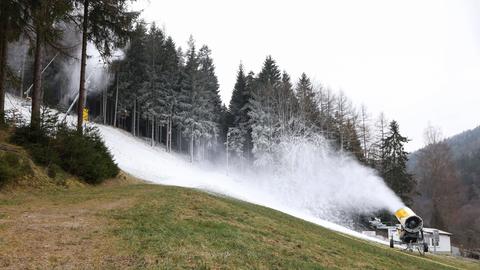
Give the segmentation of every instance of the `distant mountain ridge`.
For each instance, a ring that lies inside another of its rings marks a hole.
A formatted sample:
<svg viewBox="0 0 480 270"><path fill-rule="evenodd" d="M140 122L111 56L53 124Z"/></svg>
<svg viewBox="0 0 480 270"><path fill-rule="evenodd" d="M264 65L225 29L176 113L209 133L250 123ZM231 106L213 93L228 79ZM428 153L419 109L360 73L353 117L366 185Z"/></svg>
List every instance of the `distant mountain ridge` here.
<svg viewBox="0 0 480 270"><path fill-rule="evenodd" d="M480 126L476 127L476 128L462 132L462 133L455 135L445 140L450 147L454 156L455 161L465 155L473 154L480 149Z"/></svg>
<svg viewBox="0 0 480 270"><path fill-rule="evenodd" d="M427 146L410 154L408 165L409 172L413 174L417 182L416 192L413 205L418 213L425 217L426 224L441 227L454 233L453 240L455 244L480 251L480 126L476 127L458 134L444 140L438 146L434 145ZM438 151L442 148L444 152Z"/></svg>

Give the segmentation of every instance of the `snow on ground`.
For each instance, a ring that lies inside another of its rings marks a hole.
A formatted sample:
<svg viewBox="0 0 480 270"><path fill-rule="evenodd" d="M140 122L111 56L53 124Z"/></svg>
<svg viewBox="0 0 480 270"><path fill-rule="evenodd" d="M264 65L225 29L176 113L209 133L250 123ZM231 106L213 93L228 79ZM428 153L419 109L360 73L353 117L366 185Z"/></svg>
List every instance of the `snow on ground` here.
<svg viewBox="0 0 480 270"><path fill-rule="evenodd" d="M188 162L184 157L177 154L168 153L161 147L151 147L149 143L134 137L128 132L108 126L97 125L101 132L106 143L113 155L120 168L136 177L159 184L170 185L193 188L224 195L274 209L322 226L332 230L360 238L384 244L388 244L386 242L376 238L367 236L337 224L323 220L310 214L307 210L293 209L272 196L269 195L268 191L252 184L251 182L242 181L226 174L226 172L219 172L212 169L206 169Z"/></svg>
<svg viewBox="0 0 480 270"><path fill-rule="evenodd" d="M227 196L274 209L338 232L359 238L383 244L389 244L379 239L367 236L343 226L321 219L310 214L308 210L295 209L275 197L270 195L267 189L257 186L250 182L227 175L226 171L221 171L210 168L204 168L186 161L185 157L174 153L167 153L161 146L151 147L149 143L139 138L133 136L129 133L120 129L97 124L107 146L110 150L119 166L122 170L134 176L157 184L170 185L193 188ZM7 94L5 105L6 110L15 109L28 119L30 114L30 106L29 102ZM68 116L67 121L72 124L77 119L73 116Z"/></svg>

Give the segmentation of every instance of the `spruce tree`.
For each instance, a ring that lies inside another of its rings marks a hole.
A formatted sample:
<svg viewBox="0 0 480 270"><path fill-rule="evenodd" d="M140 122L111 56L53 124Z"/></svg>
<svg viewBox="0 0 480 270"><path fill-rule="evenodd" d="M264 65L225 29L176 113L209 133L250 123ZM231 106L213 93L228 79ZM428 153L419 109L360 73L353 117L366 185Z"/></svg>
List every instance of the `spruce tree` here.
<svg viewBox="0 0 480 270"><path fill-rule="evenodd" d="M138 125L137 118L137 112L142 105L140 98L141 90L146 88L151 82L151 71L149 74L149 65L152 61L148 61L147 48L147 30L145 22L139 22L136 26L131 36L130 45L123 60L114 62L114 65L111 65L113 71L115 75L115 82L112 87L115 92L118 84L119 96L119 106L118 111L131 111L130 115L132 119L132 134L137 135L136 130Z"/></svg>
<svg viewBox="0 0 480 270"><path fill-rule="evenodd" d="M407 172L408 153L404 149L404 144L408 142L408 139L400 134L398 122L392 121L389 126L389 130L387 135L382 144L382 151L383 155L382 160L383 161L381 174L387 184L396 194L400 196L402 200L408 204L411 203L410 195L415 186L415 182L411 174Z"/></svg>
<svg viewBox="0 0 480 270"><path fill-rule="evenodd" d="M246 90L244 93L243 98L246 103L242 108L240 112L241 117L238 124L240 129L244 131L245 135L244 148L244 154L249 161L253 157L252 152L253 147L252 134L252 130L250 113L252 109L250 101L253 100L257 82L255 78L255 74L251 71L246 75Z"/></svg>
<svg viewBox="0 0 480 270"><path fill-rule="evenodd" d="M237 73L236 83L235 83L230 102L229 109L230 113L232 116L232 121L230 125L233 127L238 127L238 124L241 118L241 110L249 100L246 101L247 95L245 95L246 91L246 77L244 73L243 67L241 64Z"/></svg>
<svg viewBox="0 0 480 270"><path fill-rule="evenodd" d="M218 94L218 84L214 74L213 65L209 56L208 48L204 48L199 52L197 52L193 38L190 36L189 44L189 48L186 55L187 57L186 65L183 69L178 98L178 112L177 117L183 133L189 137L190 162L194 161L194 152L200 138L204 139L208 139L217 132L217 124L215 121L215 111L221 112L221 107ZM200 149L205 148L202 140Z"/></svg>
<svg viewBox="0 0 480 270"><path fill-rule="evenodd" d="M294 120L296 116L298 109L298 101L295 95L291 81L290 77L287 72L283 71L281 81L278 88L276 100L277 105L275 111L277 112L277 116L279 120L280 126L280 133L285 134L291 132L294 127Z"/></svg>
<svg viewBox="0 0 480 270"><path fill-rule="evenodd" d="M44 0L46 1L28 1L26 7L28 15L27 19L31 25L26 28L30 30L25 34L29 35L34 34L35 38L34 53L33 82L32 95L31 124L30 124L33 129L40 129L40 109L42 102L42 73L44 50L47 44L56 49L60 49L58 42L61 38L64 30L62 26L64 22L70 21L69 13L74 9L71 1Z"/></svg>
<svg viewBox="0 0 480 270"><path fill-rule="evenodd" d="M213 154L213 150L216 149L217 141L219 133L219 126L221 119L222 105L219 93L219 84L215 72L215 67L211 55L211 51L205 44L199 51L199 74L202 91L201 93L204 104L201 109L203 116L201 120L203 124L203 131L201 135L201 142L202 158L205 158L205 154Z"/></svg>
<svg viewBox="0 0 480 270"><path fill-rule="evenodd" d="M258 75L258 79L262 84L266 84L269 83L272 85L274 85L280 81L281 77L281 73L275 61L271 56L267 56L265 60L261 71Z"/></svg>
<svg viewBox="0 0 480 270"><path fill-rule="evenodd" d="M81 4L83 11L78 17L78 26L81 22L82 37L79 97L77 105L77 131L82 132L83 120L82 116L86 97L85 82L85 78L87 51L87 41L91 41L105 59L111 56L113 48L123 46L126 42L130 34L130 30L139 13L128 11L128 0L75 0L75 2Z"/></svg>
<svg viewBox="0 0 480 270"><path fill-rule="evenodd" d="M296 89L296 96L298 101L299 107L299 115L301 120L308 128L312 128L316 127L319 120L320 114L315 99L315 94L313 90L313 87L309 79L305 73L302 74L297 84Z"/></svg>
<svg viewBox="0 0 480 270"><path fill-rule="evenodd" d="M17 40L22 32L24 32L26 26L25 19L26 15L24 11L27 4L22 1L2 0L0 3L0 127L4 124L5 118L4 120L5 113L4 109L5 97L5 89L8 70L7 59L8 45L10 41Z"/></svg>

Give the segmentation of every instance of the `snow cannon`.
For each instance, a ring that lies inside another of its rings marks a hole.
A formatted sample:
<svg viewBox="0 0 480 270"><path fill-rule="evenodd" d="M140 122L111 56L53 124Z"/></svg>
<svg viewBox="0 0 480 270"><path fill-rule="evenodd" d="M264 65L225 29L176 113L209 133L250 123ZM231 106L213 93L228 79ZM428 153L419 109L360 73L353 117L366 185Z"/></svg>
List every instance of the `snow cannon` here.
<svg viewBox="0 0 480 270"><path fill-rule="evenodd" d="M393 234L391 235L390 242L390 247L393 248L395 244L406 245L406 250L412 251L416 248L422 255L428 252L428 244L424 237L423 228L423 220L417 215L408 207L403 207L399 209L394 213L400 224L396 226L396 233L398 236L399 241L395 239Z"/></svg>
<svg viewBox="0 0 480 270"><path fill-rule="evenodd" d="M420 232L423 228L423 220L417 215L408 207L404 207L399 209L395 212L395 215L404 230L410 233L415 233Z"/></svg>

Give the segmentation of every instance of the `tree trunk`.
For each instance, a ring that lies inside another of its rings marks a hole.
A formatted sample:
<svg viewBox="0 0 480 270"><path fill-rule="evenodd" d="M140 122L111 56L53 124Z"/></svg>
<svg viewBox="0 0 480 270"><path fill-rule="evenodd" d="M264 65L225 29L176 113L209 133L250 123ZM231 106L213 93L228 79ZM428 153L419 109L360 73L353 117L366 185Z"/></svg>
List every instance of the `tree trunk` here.
<svg viewBox="0 0 480 270"><path fill-rule="evenodd" d="M154 136L155 134L154 130L155 132L154 126L155 128L155 118L152 114L151 127L151 144L152 148L155 144Z"/></svg>
<svg viewBox="0 0 480 270"><path fill-rule="evenodd" d="M172 123L173 125L172 120L172 116L170 116L169 119L169 125L168 129L169 139L169 144L168 148L169 146L168 152L171 152L172 150Z"/></svg>
<svg viewBox="0 0 480 270"><path fill-rule="evenodd" d="M159 122L158 118L157 121L155 123L155 134L156 132L155 139L158 143L159 141L159 125L158 120Z"/></svg>
<svg viewBox="0 0 480 270"><path fill-rule="evenodd" d="M117 119L118 103L118 89L119 75L117 71L116 90L115 98L114 115L114 122L113 124L115 128L117 125L116 123Z"/></svg>
<svg viewBox="0 0 480 270"><path fill-rule="evenodd" d="M139 108L138 113L135 114L137 115L136 122L136 136L140 136L139 137L141 136L140 131L140 125L141 117L140 119L141 112ZM137 102L136 100L135 102Z"/></svg>
<svg viewBox="0 0 480 270"><path fill-rule="evenodd" d="M178 151L181 152L182 152L182 135L181 128L178 128Z"/></svg>
<svg viewBox="0 0 480 270"><path fill-rule="evenodd" d="M159 137L159 141L160 145L162 143L163 135L163 125L161 124L160 123L158 135Z"/></svg>
<svg viewBox="0 0 480 270"><path fill-rule="evenodd" d="M134 102L133 112L132 119L133 122L132 127L132 132L133 136L136 136L136 123L137 125L136 120L136 99Z"/></svg>
<svg viewBox="0 0 480 270"><path fill-rule="evenodd" d="M170 120L168 116L167 118L166 133L166 151L169 152L169 130Z"/></svg>
<svg viewBox="0 0 480 270"><path fill-rule="evenodd" d="M106 125L107 121L107 89L105 88L103 92L103 105L102 110L103 108L103 124Z"/></svg>
<svg viewBox="0 0 480 270"><path fill-rule="evenodd" d="M190 162L193 163L194 155L194 148L193 150L194 144L194 139L193 128L191 132L190 145Z"/></svg>
<svg viewBox="0 0 480 270"><path fill-rule="evenodd" d="M41 93L42 73L41 75L42 67L43 53L42 51L43 35L40 29L37 26L35 53L34 57L33 86L31 98L32 98L31 126L34 129L40 129L40 117L41 97Z"/></svg>
<svg viewBox="0 0 480 270"><path fill-rule="evenodd" d="M25 81L25 64L27 56L28 48L28 46L24 52L22 61L21 70L22 68L21 75L21 83L20 87L19 96L21 98L23 98L23 93Z"/></svg>
<svg viewBox="0 0 480 270"><path fill-rule="evenodd" d="M5 111L4 107L5 101L5 88L6 72L7 50L7 24L6 22L7 16L3 15L4 18L1 18L0 27L0 84L0 125L3 125L5 122Z"/></svg>
<svg viewBox="0 0 480 270"><path fill-rule="evenodd" d="M80 77L79 95L79 99L77 105L77 131L82 133L83 129L83 114L84 106L86 99L85 82L86 62L87 54L86 56L87 50L87 42L88 20L88 14L89 0L85 0L84 3L83 26L82 41L82 45Z"/></svg>

